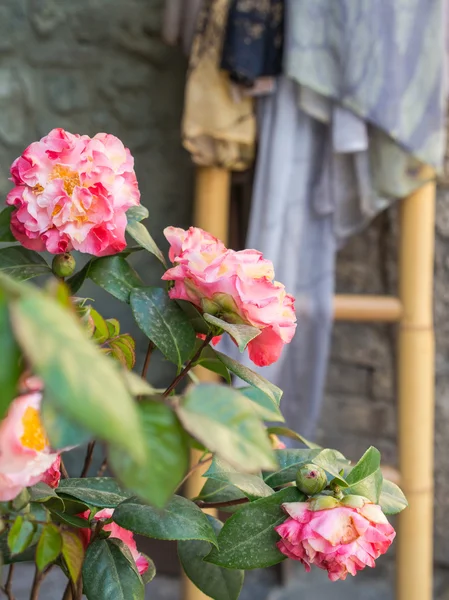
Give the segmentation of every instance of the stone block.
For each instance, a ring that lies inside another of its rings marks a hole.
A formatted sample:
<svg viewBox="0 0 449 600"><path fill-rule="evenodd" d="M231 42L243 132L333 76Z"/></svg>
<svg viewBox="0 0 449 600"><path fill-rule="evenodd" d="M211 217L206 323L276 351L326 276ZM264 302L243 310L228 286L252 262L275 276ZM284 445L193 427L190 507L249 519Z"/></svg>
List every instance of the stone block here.
<svg viewBox="0 0 449 600"><path fill-rule="evenodd" d="M326 387L329 392L356 394L363 396L369 394L370 385L370 381L372 374L372 368L365 365L360 365L335 359L330 362L327 377Z"/></svg>
<svg viewBox="0 0 449 600"><path fill-rule="evenodd" d="M0 6L0 53L11 51L24 41L26 35L27 14L25 8L25 0L17 0L14 2L3 2Z"/></svg>
<svg viewBox="0 0 449 600"><path fill-rule="evenodd" d="M7 146L19 146L25 136L30 125L28 117L28 102L24 82L18 67L6 67L0 69L0 142L2 142Z"/></svg>
<svg viewBox="0 0 449 600"><path fill-rule="evenodd" d="M50 107L60 114L67 114L88 109L90 104L90 98L89 91L85 76L82 72L53 72L45 75L45 89Z"/></svg>

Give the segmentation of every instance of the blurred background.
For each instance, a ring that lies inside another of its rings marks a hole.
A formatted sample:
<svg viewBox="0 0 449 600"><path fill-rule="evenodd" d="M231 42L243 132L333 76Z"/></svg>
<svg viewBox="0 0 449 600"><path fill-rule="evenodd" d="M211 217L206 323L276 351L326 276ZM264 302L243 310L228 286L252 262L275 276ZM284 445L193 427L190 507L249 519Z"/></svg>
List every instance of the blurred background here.
<svg viewBox="0 0 449 600"><path fill-rule="evenodd" d="M182 148L181 128L187 61L181 48L167 46L161 39L164 0L2 0L0 4L0 195L4 198L10 187L9 166L28 144L57 127L90 135L103 131L117 135L134 154L143 203L150 211L147 226L159 245L167 248L161 231L166 225L191 226L195 169L188 152ZM380 449L385 463L397 467L396 426L396 325L336 323L333 330L324 401L315 436L317 441L357 459L370 444ZM449 600L449 453L447 449L449 425L449 171L438 180L435 262L436 396L435 482L435 599ZM378 216L363 232L351 238L337 255L336 289L339 294L397 294L398 209L394 207ZM306 576L300 568L287 568L288 590L279 589L281 576L278 570L250 574L242 598L246 600L292 600L313 592L318 600L328 596L361 599L393 598L394 550L384 558L374 572L362 572L357 579L329 586L320 572ZM149 596L155 600L181 600L175 553L161 544L150 550L160 573L166 573L148 587ZM248 215L252 175L249 171L235 175L232 185L232 246L242 247ZM137 341L137 347L144 352L144 339L125 307L97 289L88 287L82 289L82 296L96 295L102 315L118 318ZM132 257L148 285L162 275L156 263L145 253ZM152 382L159 388L168 377L170 366L161 361L151 369ZM53 582L49 581L44 597L51 599Z"/></svg>

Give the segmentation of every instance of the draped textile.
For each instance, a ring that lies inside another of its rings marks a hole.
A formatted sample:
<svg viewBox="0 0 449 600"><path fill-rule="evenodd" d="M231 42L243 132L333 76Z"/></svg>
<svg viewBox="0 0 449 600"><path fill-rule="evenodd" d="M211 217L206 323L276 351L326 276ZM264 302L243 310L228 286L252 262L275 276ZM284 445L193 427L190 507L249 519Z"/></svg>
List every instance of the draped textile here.
<svg viewBox="0 0 449 600"><path fill-rule="evenodd" d="M230 0L205 0L200 11L191 53L186 85L183 124L183 142L186 149L190 152L195 163L202 166L216 166L234 170L241 170L250 166L254 158L255 134L255 120L253 110L253 100L248 97L236 102L231 93L229 76L219 69L223 40Z"/></svg>
<svg viewBox="0 0 449 600"><path fill-rule="evenodd" d="M280 75L282 71L283 43L284 33L284 0L231 0L227 21L221 61L221 68L229 72L231 80L246 87L252 87L257 78Z"/></svg>

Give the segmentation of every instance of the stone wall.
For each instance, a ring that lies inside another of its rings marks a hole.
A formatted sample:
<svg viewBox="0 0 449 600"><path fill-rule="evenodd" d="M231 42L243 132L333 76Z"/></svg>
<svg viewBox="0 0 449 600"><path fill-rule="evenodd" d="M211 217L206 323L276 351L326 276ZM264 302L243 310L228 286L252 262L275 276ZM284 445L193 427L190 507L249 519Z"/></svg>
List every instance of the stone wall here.
<svg viewBox="0 0 449 600"><path fill-rule="evenodd" d="M44 135L54 127L62 127L72 132L92 135L102 130L117 135L134 154L143 203L150 209L149 228L158 242L163 244L162 228L168 224L189 225L191 209L191 181L192 171L188 155L181 147L179 125L182 112L185 64L180 52L166 47L159 36L163 0L3 0L0 4L0 197L4 198L10 187L8 167L29 143ZM114 315L124 321L126 328L139 337L127 310L102 292L86 286L82 293L99 298L100 308L108 317ZM148 284L160 277L159 268L146 252L134 258L140 266ZM159 376L164 377L164 368L155 368Z"/></svg>

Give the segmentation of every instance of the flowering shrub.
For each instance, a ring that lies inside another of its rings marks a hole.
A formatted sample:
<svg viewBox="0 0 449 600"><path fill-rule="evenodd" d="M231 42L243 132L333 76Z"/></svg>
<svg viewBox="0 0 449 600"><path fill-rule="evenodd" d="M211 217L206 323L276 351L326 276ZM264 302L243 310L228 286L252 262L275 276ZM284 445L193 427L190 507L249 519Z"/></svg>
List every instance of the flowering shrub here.
<svg viewBox="0 0 449 600"><path fill-rule="evenodd" d="M332 580L354 574L387 550L395 535L385 516L398 513L408 505L400 489L382 478L379 452L371 447L355 466L336 450L320 448L284 426L280 410L281 390L256 373L213 348L212 342L226 334L259 366L275 362L296 331L294 300L274 278L273 265L254 249L235 253L202 229L166 228L170 265L142 222L149 214L141 204L131 155L116 137L100 133L93 138L56 130L29 147L10 169L14 186L0 215L0 242L12 242L0 250L0 539L0 557L6 565L31 560L37 569L29 598L38 599L40 586L51 568L61 568L68 580L64 599L79 600L84 593L89 600L144 599L144 587L155 575L154 563L137 549L134 534L177 542L179 558L188 577L212 599L231 600L239 597L245 570L271 566L289 557L327 570ZM127 305L149 343L142 371L135 374L136 344L115 319L104 319L79 291L87 278ZM147 287L127 259L135 251L149 252L161 262L161 287ZM177 374L164 390L154 389L147 380L152 354L158 352L174 365ZM183 483L196 469L208 466L200 496L191 500L181 496ZM81 473L67 473L63 453L84 445L87 453ZM199 365L216 373L216 383L200 383L192 370ZM219 508L233 513L225 523L203 513L201 508ZM92 469L92 456L100 441L105 456L99 471ZM78 271L71 249L85 252L87 261ZM13 599L13 568L3 589ZM190 464L191 448L203 451L199 461ZM46 250L55 254L51 266L39 252ZM245 385L232 387L232 376L237 376ZM286 448L287 437L302 447ZM39 288L26 281L40 276ZM126 246L125 231L136 245ZM265 421L279 423L268 428Z"/></svg>

